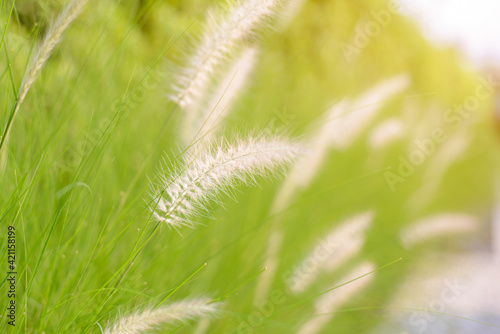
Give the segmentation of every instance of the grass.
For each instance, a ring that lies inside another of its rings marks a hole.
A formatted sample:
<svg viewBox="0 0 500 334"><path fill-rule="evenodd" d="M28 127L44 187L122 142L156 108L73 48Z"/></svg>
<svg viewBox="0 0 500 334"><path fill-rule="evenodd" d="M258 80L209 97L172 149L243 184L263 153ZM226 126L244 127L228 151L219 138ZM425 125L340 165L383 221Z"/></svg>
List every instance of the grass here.
<svg viewBox="0 0 500 334"><path fill-rule="evenodd" d="M181 234L151 220L148 206L150 186L164 155L173 160L183 153L179 143L182 113L166 96L175 74L168 65L180 58L190 35L200 34L205 10L214 5L211 1L93 1L68 29L28 94L12 124L9 143L2 149L7 161L1 175L0 218L6 235L9 224L16 227L17 252L16 327L8 327L5 310L0 321L0 331L17 333L99 333L118 316L153 305L162 305L188 298L207 296L224 304L217 317L210 321L208 333L244 333L252 323L258 333L295 332L315 311L314 300L363 261L372 261L377 268L393 263L373 274L373 283L341 308L374 307L373 311L337 313L325 331L367 333L384 318L377 308L388 302L398 282L424 252L460 247L456 238L448 237L407 250L399 244L400 229L421 217L443 212L462 212L479 215L488 211L493 199L492 179L498 166L495 147L496 135L492 122L493 96L483 101L474 114L455 129L428 116L436 112L439 116L474 93L479 75L468 69L453 51L436 49L423 39L415 27L405 19L397 16L361 53L355 62L347 62L340 46L351 39L359 20L370 21L370 11L384 9L386 1L309 1L287 29L266 32L255 42L260 50L253 75L241 97L236 100L222 132L228 138L250 131L284 132L292 138L306 139L310 128L328 106L346 97L354 99L385 78L407 72L413 80L410 88L383 103L384 108L347 150L331 150L312 183L295 194L295 199L287 209L270 215L271 205L285 176L272 179L257 178L258 187L237 186L231 196L222 196L223 207L212 201L212 217L199 217L196 230L184 229ZM5 129L32 52L45 33L48 22L62 9L60 1L32 2L36 15L23 10L23 1L1 3L0 92L1 130ZM372 209L376 214L362 251L335 272L321 274L312 287L300 295L291 294L281 276L300 263L320 238L349 216ZM397 168L400 155L407 155L416 137L425 138L434 126L441 126L450 137L463 132L471 140L467 148L438 181L426 176L436 152L391 192L384 175L388 167ZM411 129L384 149L371 150L367 143L371 131L388 117L400 117ZM264 271L269 237L278 218L283 226L283 241L278 263ZM254 302L257 285L272 269L277 273L271 287L274 294L266 300ZM440 186L434 190L435 200L422 204L414 194L423 184L440 181ZM164 327L162 332L193 333L198 322L187 322L179 328ZM0 293L4 301L9 286L4 278ZM6 236L0 247L7 268Z"/></svg>

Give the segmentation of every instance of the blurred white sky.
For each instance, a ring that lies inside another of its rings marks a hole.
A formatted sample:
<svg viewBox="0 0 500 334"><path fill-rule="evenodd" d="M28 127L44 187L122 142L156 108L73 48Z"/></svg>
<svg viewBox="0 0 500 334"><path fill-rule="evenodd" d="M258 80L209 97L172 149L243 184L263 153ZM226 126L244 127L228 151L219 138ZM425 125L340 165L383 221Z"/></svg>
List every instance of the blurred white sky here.
<svg viewBox="0 0 500 334"><path fill-rule="evenodd" d="M416 18L427 36L439 43L444 43L448 45L457 46L474 61L481 63L485 61L494 62L500 65L500 0L399 0L405 5L406 13Z"/></svg>

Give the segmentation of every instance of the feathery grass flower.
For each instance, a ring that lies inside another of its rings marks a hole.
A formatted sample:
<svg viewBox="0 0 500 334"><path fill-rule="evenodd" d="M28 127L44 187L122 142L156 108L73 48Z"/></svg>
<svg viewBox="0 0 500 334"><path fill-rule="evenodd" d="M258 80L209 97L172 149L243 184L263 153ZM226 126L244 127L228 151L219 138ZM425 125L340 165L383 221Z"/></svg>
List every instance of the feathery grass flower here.
<svg viewBox="0 0 500 334"><path fill-rule="evenodd" d="M224 119L231 108L233 102L244 88L253 69L256 61L257 49L248 47L244 50L224 76L220 82L206 105L199 106L194 110L190 110L184 113L182 136L183 143L187 145L194 139L198 138L205 143L209 143L213 137L217 126Z"/></svg>
<svg viewBox="0 0 500 334"><path fill-rule="evenodd" d="M343 284L359 277L360 278L347 284L333 290L323 295L315 304L316 312L318 315L305 323L297 332L299 334L312 334L319 333L328 323L334 316L334 312L353 297L367 287L373 280L373 274L368 276L360 277L375 270L375 265L371 262L364 262L353 269L350 273L333 285L333 287Z"/></svg>
<svg viewBox="0 0 500 334"><path fill-rule="evenodd" d="M345 150L355 141L373 118L383 108L385 100L407 88L411 81L409 75L402 74L384 80L365 92L359 97L352 101L345 99L336 104L328 110L319 122L315 124L314 129L310 131L312 135L307 146L311 153L306 159L299 159L294 165L290 173L275 198L271 207L271 213L274 214L285 210L299 190L309 186L316 176L323 165L323 163L331 149ZM258 284L256 295L264 300L268 295L270 284L274 277L274 269L271 268L266 275L261 277ZM269 256L265 259L266 263L278 263L277 259L281 245L273 245L273 253L268 252ZM280 226L275 223L273 234L279 233Z"/></svg>
<svg viewBox="0 0 500 334"><path fill-rule="evenodd" d="M281 13L280 18L278 23L278 27L281 29L286 29L284 28L288 27L293 20L299 13L304 6L307 0L288 0Z"/></svg>
<svg viewBox="0 0 500 334"><path fill-rule="evenodd" d="M307 159L299 159L291 171L282 188L278 194L273 205L273 212L280 211L284 209L298 189L304 188L310 184L320 169L330 149L344 150L350 146L376 114L383 107L385 100L407 88L410 82L409 75L404 74L384 80L362 94L362 96L353 101L345 99L331 107L314 127L316 131L310 130L314 135L309 139L308 148L312 151Z"/></svg>
<svg viewBox="0 0 500 334"><path fill-rule="evenodd" d="M247 0L245 1L238 1L223 15L211 13L204 27L205 32L184 69L179 74L174 87L174 94L170 97L183 109L189 109L201 102L214 75L225 61L230 57L241 43L238 43L253 36L258 28L264 23L275 15L280 7L282 0Z"/></svg>
<svg viewBox="0 0 500 334"><path fill-rule="evenodd" d="M426 217L413 223L409 226L405 227L400 233L401 242L406 248L410 248L419 243L435 237L459 233L466 233L475 231L479 225L478 217L461 213L444 213L436 215Z"/></svg>
<svg viewBox="0 0 500 334"><path fill-rule="evenodd" d="M365 234L370 225L375 215L374 211L369 211L351 217L340 225L335 227L328 235L321 239L302 262L293 270L289 284L290 290L294 293L299 293L305 291L314 281L322 271L332 272L337 269L348 260L357 254L362 248L366 238Z"/></svg>
<svg viewBox="0 0 500 334"><path fill-rule="evenodd" d="M184 300L154 309L148 309L119 318L110 328L105 329L104 334L136 334L155 329L160 325L165 324L171 324L181 322L185 322L189 320L215 314L220 309L220 303L210 303L211 298L197 298L199 299Z"/></svg>
<svg viewBox="0 0 500 334"><path fill-rule="evenodd" d="M176 229L182 226L193 227L192 217L201 212L207 212L206 204L211 200L217 200L220 193L227 193L237 182L248 183L255 183L255 176L264 176L268 175L278 168L291 161L302 152L302 146L279 138L263 139L251 138L239 141L235 146L224 143L216 145L211 149L203 150L195 150L193 154L189 155L185 162L186 169L174 170L163 177L159 191L155 197L156 206L153 211L153 215L158 221L163 222Z"/></svg>
<svg viewBox="0 0 500 334"><path fill-rule="evenodd" d="M405 133L406 128L404 122L399 118L391 118L384 121L375 128L371 133L369 137L368 144L373 150L380 149L385 147L389 144L402 137Z"/></svg>
<svg viewBox="0 0 500 334"><path fill-rule="evenodd" d="M358 98L351 103L350 111L346 113L334 113L330 114L332 125L330 126L336 131L331 131L329 141L331 147L340 150L345 150L354 142L365 129L366 127L376 115L382 109L385 104L386 100L399 93L408 87L411 81L408 74L404 74L389 78L379 83L365 92Z"/></svg>
<svg viewBox="0 0 500 334"><path fill-rule="evenodd" d="M88 1L89 0L74 0L66 6L62 13L58 17L47 33L35 56L32 59L24 75L19 91L14 109L8 121L1 140L0 143L0 150L7 139L11 125L17 113L29 90L38 76L41 70L54 49L60 41L64 32L71 23L79 14Z"/></svg>
<svg viewBox="0 0 500 334"><path fill-rule="evenodd" d="M422 148L416 145L412 148L412 152L418 151L423 153L428 161L423 177L422 185L413 194L410 198L408 205L413 211L418 212L434 201L439 193L439 189L448 171L452 165L464 157L472 142L472 138L466 129L463 129L446 138L446 141L441 143L425 140L419 141L420 144L425 143L426 147L422 151Z"/></svg>

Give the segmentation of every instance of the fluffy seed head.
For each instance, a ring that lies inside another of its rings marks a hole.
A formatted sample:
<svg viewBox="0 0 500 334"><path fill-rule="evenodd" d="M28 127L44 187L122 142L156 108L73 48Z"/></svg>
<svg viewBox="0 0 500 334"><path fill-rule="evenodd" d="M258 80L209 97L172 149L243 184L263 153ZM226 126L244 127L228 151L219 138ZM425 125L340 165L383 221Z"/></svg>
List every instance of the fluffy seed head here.
<svg viewBox="0 0 500 334"><path fill-rule="evenodd" d="M316 313L320 315L314 317L303 325L297 332L299 334L313 334L321 332L322 330L334 316L333 313L357 294L367 287L373 281L373 274L368 276L362 277L354 281L333 290L325 294L315 303ZM333 287L338 286L375 270L375 265L371 262L364 262L353 269L350 273L340 280L335 283Z"/></svg>
<svg viewBox="0 0 500 334"><path fill-rule="evenodd" d="M38 49L36 54L32 59L24 74L11 120L7 125L4 131L4 135L0 141L0 149L7 144L8 139L12 122L19 110L28 92L35 81L44 65L56 46L61 40L63 33L71 23L79 14L88 1L89 0L74 0L68 4L48 31L44 40ZM2 152L0 169L5 168L6 158L6 153Z"/></svg>
<svg viewBox="0 0 500 334"><path fill-rule="evenodd" d="M335 227L330 233L319 241L304 260L293 270L289 284L290 290L294 293L300 293L306 290L319 276L322 271L332 272L354 256L359 253L363 246L366 238L365 234L370 225L375 215L373 211L369 211L351 217L340 225Z"/></svg>
<svg viewBox="0 0 500 334"><path fill-rule="evenodd" d="M175 81L177 84L171 97L182 109L188 109L202 100L211 80L224 61L234 53L239 42L252 36L261 24L276 14L282 0L248 0L244 1L238 1L228 10L226 15L211 14L205 27L205 33L185 67Z"/></svg>
<svg viewBox="0 0 500 334"><path fill-rule="evenodd" d="M160 186L154 197L156 206L153 210L153 215L158 221L163 222L174 228L185 226L193 227L192 217L201 212L207 212L207 205L210 200L216 200L221 193L226 193L238 183L255 183L255 176L265 176L289 162L302 152L301 145L277 138L267 139L259 139L252 138L239 141L236 145L230 145L226 143L217 144L211 149L199 151L195 151L185 159L185 169L173 170L163 176Z"/></svg>
<svg viewBox="0 0 500 334"><path fill-rule="evenodd" d="M419 243L438 236L446 236L452 234L472 232L476 230L479 225L479 221L477 217L471 215L459 213L445 213L427 217L416 222L405 228L400 232L400 236L403 246L410 248Z"/></svg>
<svg viewBox="0 0 500 334"><path fill-rule="evenodd" d="M307 0L290 0L286 2L286 3L281 14L282 14L279 21L278 25L280 29L285 29L298 14L301 10L302 8L305 4Z"/></svg>
<svg viewBox="0 0 500 334"><path fill-rule="evenodd" d="M224 76L213 93L211 92L206 104L201 105L191 110L185 110L183 117L182 139L185 145L198 138L205 143L209 143L213 137L218 123L222 122L230 110L233 102L238 96L244 88L254 67L256 60L257 52L257 48L246 48L237 59L236 58L231 67Z"/></svg>
<svg viewBox="0 0 500 334"><path fill-rule="evenodd" d="M405 133L405 125L401 119L395 118L390 118L377 126L370 134L368 144L373 149L379 149L385 147L389 144L402 137Z"/></svg>
<svg viewBox="0 0 500 334"><path fill-rule="evenodd" d="M71 23L79 14L88 1L89 0L74 0L69 3L50 28L44 40L40 46L35 56L32 60L24 77L21 86L19 98L21 102L25 97L29 89L37 77L41 69L58 43L60 42L63 33Z"/></svg>
<svg viewBox="0 0 500 334"><path fill-rule="evenodd" d="M291 171L290 176L285 182L273 204L272 211L279 212L285 208L299 189L304 188L312 182L323 165L330 149L345 150L355 141L372 119L383 108L385 100L393 96L408 87L410 80L408 75L404 74L384 80L362 94L362 96L352 101L345 99L331 107L321 120L314 126L314 130L311 131L312 135L307 146L311 153L306 159L299 159Z"/></svg>
<svg viewBox="0 0 500 334"><path fill-rule="evenodd" d="M330 136L329 140L331 147L340 150L344 150L350 146L359 136L379 111L381 111L387 99L388 99L399 93L408 87L411 81L409 75L405 74L384 80L365 92L351 104L349 113L339 114L330 113L331 118L330 121L336 130L330 132Z"/></svg>
<svg viewBox="0 0 500 334"><path fill-rule="evenodd" d="M424 159L428 160L425 172L423 178L422 186L413 193L409 200L408 205L413 210L417 212L422 210L426 206L433 202L439 193L439 188L445 178L447 171L452 165L465 156L465 153L471 144L472 138L464 129L455 133L442 144L429 139L424 139L419 141L420 147L416 146L411 152L416 152L416 149L425 154ZM422 151L423 144L426 148Z"/></svg>
<svg viewBox="0 0 500 334"><path fill-rule="evenodd" d="M163 324L169 324L181 322L185 322L192 319L215 314L221 306L217 303L210 303L210 298L199 298L197 299L185 300L174 303L155 309L148 309L131 314L120 318L110 327L104 330L104 334L137 334L152 330Z"/></svg>

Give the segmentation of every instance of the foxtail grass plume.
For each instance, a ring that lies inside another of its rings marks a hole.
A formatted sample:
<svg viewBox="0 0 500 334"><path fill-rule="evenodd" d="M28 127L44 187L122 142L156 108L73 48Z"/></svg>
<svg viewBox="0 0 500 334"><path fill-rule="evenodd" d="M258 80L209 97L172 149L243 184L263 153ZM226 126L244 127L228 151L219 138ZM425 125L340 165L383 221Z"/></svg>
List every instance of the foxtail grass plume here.
<svg viewBox="0 0 500 334"><path fill-rule="evenodd" d="M407 248L411 248L422 242L436 237L457 234L470 233L476 231L479 226L479 221L477 217L471 215L459 213L445 213L427 217L417 221L406 227L400 232L400 238L403 246Z"/></svg>
<svg viewBox="0 0 500 334"><path fill-rule="evenodd" d="M265 300L268 292L273 282L277 269L279 265L279 254L282 242L284 235L283 230L274 228L276 229L272 229L269 237L266 251L265 256L266 261L265 265L267 269L258 282L257 287L255 294L255 300L260 301Z"/></svg>
<svg viewBox="0 0 500 334"><path fill-rule="evenodd" d="M237 1L227 10L225 15L211 13L204 27L205 32L200 42L189 59L187 65L183 68L175 81L174 94L170 97L183 109L190 109L197 104L201 103L213 77L229 57L233 56L241 42L254 36L256 32L264 23L277 14L283 0L247 0L245 1Z"/></svg>
<svg viewBox="0 0 500 334"><path fill-rule="evenodd" d="M408 146L408 154L419 148L417 143L428 138L430 133L432 134L433 130L439 127L445 129L447 126L442 117L442 111L446 108L437 101L423 102L420 98L414 97L410 97L405 100L401 112L406 124L411 125L408 129L408 136L411 140Z"/></svg>
<svg viewBox="0 0 500 334"><path fill-rule="evenodd" d="M207 333L208 329L210 325L211 319L207 318L203 318L199 323L193 334L203 334Z"/></svg>
<svg viewBox="0 0 500 334"><path fill-rule="evenodd" d="M292 21L299 13L304 6L307 0L289 0L284 7L279 19L278 26L280 29L284 29L289 26Z"/></svg>
<svg viewBox="0 0 500 334"><path fill-rule="evenodd" d="M222 79L206 105L202 106L198 106L195 110L188 110L183 115L183 122L182 139L186 147L195 137L199 138L201 142L197 142L197 146L205 143L209 143L213 138L217 125L222 122L231 108L232 104L244 88L255 65L257 53L257 49L248 47L241 54L234 62L231 68Z"/></svg>
<svg viewBox="0 0 500 334"><path fill-rule="evenodd" d="M333 287L343 284L359 277L359 279L337 288L325 294L315 303L316 315L304 324L297 332L297 334L313 334L321 332L325 326L329 323L334 316L334 312L338 310L342 305L348 302L356 295L366 288L373 280L373 273L367 276L361 277L375 270L375 264L370 262L365 262L355 267L350 273L340 280L335 283Z"/></svg>
<svg viewBox="0 0 500 334"><path fill-rule="evenodd" d="M350 259L359 253L363 246L366 238L366 231L371 224L375 215L373 211L369 211L364 213L356 215L348 219L339 226L337 226L325 237L318 242L308 255L293 271L288 282L290 290L295 294L303 292L318 278L321 272L333 272Z"/></svg>
<svg viewBox="0 0 500 334"><path fill-rule="evenodd" d="M368 143L371 148L375 150L385 147L391 143L402 137L405 133L405 127L404 123L401 119L397 118L391 118L384 121L377 126L371 133L369 137Z"/></svg>
<svg viewBox="0 0 500 334"><path fill-rule="evenodd" d="M411 80L408 74L402 74L383 81L372 88L353 101L345 99L336 104L327 111L323 117L309 133L314 133L306 147L312 152L306 158L298 160L292 169L275 198L271 207L271 214L276 214L285 210L289 205L300 189L307 187L314 179L323 165L323 163L331 149L345 150L353 143L369 123L382 108L386 100L407 88L410 84ZM264 299L268 296L270 284L273 280L272 275L274 271L270 270L266 277L262 276L259 281L256 292L257 298ZM275 222L272 233L280 233L281 225ZM277 263L277 258L266 258L264 263ZM275 255L278 256L281 245L275 245Z"/></svg>
<svg viewBox="0 0 500 334"><path fill-rule="evenodd" d="M329 120L333 123L336 130L331 132L329 141L332 148L339 150L345 150L354 142L365 129L378 112L382 110L386 100L408 88L411 82L410 78L408 74L405 74L390 78L379 83L367 91L360 97L353 101L350 107L350 111L342 114L332 114L333 118Z"/></svg>
<svg viewBox="0 0 500 334"><path fill-rule="evenodd" d="M157 328L161 325L174 324L215 314L220 308L220 303L210 303L211 299L207 298L199 298L176 302L168 305L153 309L146 309L120 318L110 327L104 330L104 334L136 334L148 332Z"/></svg>
<svg viewBox="0 0 500 334"><path fill-rule="evenodd" d="M348 113L350 103L345 99L335 105L329 110L328 115L323 121L321 126L314 131L310 132L315 134L309 141L307 145L311 153L307 158L299 159L292 169L289 176L285 181L278 194L273 204L272 211L278 212L284 209L288 206L291 199L298 190L304 188L310 184L322 166L324 160L328 154L331 145L330 140L332 132L339 131L336 127L334 123L327 120L331 116L339 114Z"/></svg>
<svg viewBox="0 0 500 334"><path fill-rule="evenodd" d="M401 139L406 135L407 137L408 128L401 117L394 117L383 121L373 129L369 135L367 144L371 150L371 154L367 158L367 168L373 170L378 168L384 161L388 152L386 149L382 152L379 151L387 148L395 142Z"/></svg>
<svg viewBox="0 0 500 334"><path fill-rule="evenodd" d="M424 159L429 159L423 178L422 186L414 192L408 202L409 205L414 212L418 212L434 200L439 193L439 189L450 167L462 158L471 144L472 138L466 129L462 129L451 136L443 135L444 142L436 142L432 139L428 138L420 141L420 147L416 147L414 152L420 152Z"/></svg>
<svg viewBox="0 0 500 334"><path fill-rule="evenodd" d="M312 153L305 159L300 159L295 165L279 193L273 205L274 211L280 211L284 209L298 189L304 188L311 183L319 171L330 149L344 150L350 146L376 114L383 107L385 100L407 88L410 82L409 75L404 74L384 80L366 92L359 98L352 102L346 99L336 104L326 112L323 118L319 121L311 132L315 134L309 141L308 147Z"/></svg>
<svg viewBox="0 0 500 334"><path fill-rule="evenodd" d="M23 77L19 92L13 112L4 130L3 136L0 142L0 151L8 137L10 128L17 113L28 92L35 81L44 65L56 46L61 41L63 33L71 23L80 13L88 0L74 0L68 4L50 28L47 33L43 41L39 47L35 55L31 60Z"/></svg>
<svg viewBox="0 0 500 334"><path fill-rule="evenodd" d="M255 183L255 176L266 176L295 159L303 150L301 145L277 138L265 139L248 138L233 145L225 143L217 144L211 149L200 151L188 157L185 162L185 169L179 169L170 171L163 177L155 199L156 206L153 212L154 217L159 221L165 223L176 230L182 226L195 227L192 219L195 215L208 211L207 203L211 200L217 200L220 194L226 193L238 183Z"/></svg>
<svg viewBox="0 0 500 334"><path fill-rule="evenodd" d="M271 205L270 214L275 215L285 210L296 195L298 190L304 187L313 177L321 166L323 160L328 151L329 145L328 140L329 134L333 129L328 126L332 123L324 123L314 132L315 134L309 141L307 145L310 151L310 153L307 158L300 159L295 163L286 179L280 188ZM257 284L255 298L258 302L264 300L268 297L271 285L275 278L276 269L279 263L279 257L281 249L283 230L279 218L273 224L264 261L266 266L269 268L265 275L261 276ZM335 105L332 109L336 113L341 112L347 112L348 102L344 100Z"/></svg>

